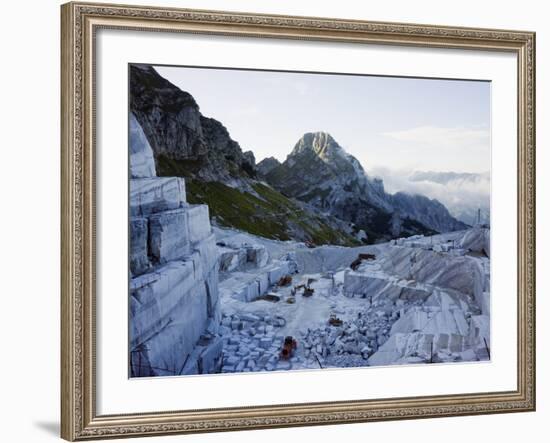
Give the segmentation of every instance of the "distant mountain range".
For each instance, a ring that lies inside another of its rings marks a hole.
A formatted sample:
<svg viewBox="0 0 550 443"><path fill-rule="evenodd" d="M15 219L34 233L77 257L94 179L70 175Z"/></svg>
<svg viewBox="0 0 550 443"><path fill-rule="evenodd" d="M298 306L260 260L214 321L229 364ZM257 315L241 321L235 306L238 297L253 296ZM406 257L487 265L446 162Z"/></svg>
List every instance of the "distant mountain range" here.
<svg viewBox="0 0 550 443"><path fill-rule="evenodd" d="M447 208L452 216L465 223L472 225L478 222L485 223L490 223L490 172L484 172L477 173L457 172L411 171L394 171L389 169L380 168L369 171L373 175L381 177L392 193L404 189L412 193L419 193L441 201Z"/></svg>
<svg viewBox="0 0 550 443"><path fill-rule="evenodd" d="M202 115L194 98L159 75L151 66L133 64L130 69L130 108L144 132L154 152L157 174L167 176L177 175L186 177L188 198L192 202L208 203L214 222L271 238L348 245L364 242L371 243L414 234L429 234L464 229L468 225L454 218L444 205L437 200L423 195L400 192L394 194L386 193L382 179L369 177L357 159L346 152L327 132L305 133L282 164L274 158L266 158L256 165L253 152L242 152L238 143L232 139L222 123Z"/></svg>

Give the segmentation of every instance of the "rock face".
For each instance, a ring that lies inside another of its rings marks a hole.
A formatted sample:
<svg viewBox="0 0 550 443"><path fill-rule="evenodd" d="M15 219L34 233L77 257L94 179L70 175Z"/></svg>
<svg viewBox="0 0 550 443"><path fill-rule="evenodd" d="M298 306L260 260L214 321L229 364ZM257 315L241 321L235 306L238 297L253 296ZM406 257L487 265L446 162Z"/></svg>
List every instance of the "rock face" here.
<svg viewBox="0 0 550 443"><path fill-rule="evenodd" d="M269 157L264 159L257 164L257 169L260 175L263 176L267 175L269 172L281 164L276 158L273 157Z"/></svg>
<svg viewBox="0 0 550 443"><path fill-rule="evenodd" d="M243 153L238 143L231 139L227 130L219 121L202 115L196 102L190 94L181 90L158 74L153 67L145 65L130 65L130 108L145 133L157 160L157 167L159 161L185 160L188 167L188 174L204 180L226 182L244 177L254 177L256 174L253 156Z"/></svg>
<svg viewBox="0 0 550 443"><path fill-rule="evenodd" d="M146 152L148 144L137 121L131 120L130 153L130 167L134 178L130 180L130 371L131 377L191 374L219 372L221 366L222 342L218 334L219 323L221 319L218 284L218 253L209 220L208 207L204 205L191 205L186 202L185 183L183 178L155 177L153 157Z"/></svg>
<svg viewBox="0 0 550 443"><path fill-rule="evenodd" d="M392 195L388 198L394 208L396 208L401 213L409 217L438 232L447 232L465 229L467 225L453 217L442 203L435 199L430 199L422 195L416 194L412 195L403 192L399 192Z"/></svg>
<svg viewBox="0 0 550 443"><path fill-rule="evenodd" d="M343 220L352 222L372 237L389 238L396 225L393 215L396 211L403 222L399 225L402 234L428 233L431 231L444 232L463 229L467 226L453 218L442 204L437 201L420 196L402 193L391 195L385 192L382 180L369 178L356 158L345 152L329 134L322 132L306 133L299 141L283 163L270 169L265 175L268 182L284 194L304 201Z"/></svg>

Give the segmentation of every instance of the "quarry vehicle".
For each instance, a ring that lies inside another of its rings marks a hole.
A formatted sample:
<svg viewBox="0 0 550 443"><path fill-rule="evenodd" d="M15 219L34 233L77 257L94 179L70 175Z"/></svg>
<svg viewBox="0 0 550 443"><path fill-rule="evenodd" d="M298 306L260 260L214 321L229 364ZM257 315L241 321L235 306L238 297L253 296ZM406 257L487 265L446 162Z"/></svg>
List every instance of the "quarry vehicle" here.
<svg viewBox="0 0 550 443"><path fill-rule="evenodd" d="M290 275L286 275L282 277L281 277L278 282L278 286L289 286L292 282L292 278Z"/></svg>
<svg viewBox="0 0 550 443"><path fill-rule="evenodd" d="M280 353L280 357L285 360L287 360L291 358L294 350L297 348L297 341L291 336L286 336L284 340L283 346L281 351Z"/></svg>
<svg viewBox="0 0 550 443"><path fill-rule="evenodd" d="M265 294L260 296L255 300L263 300L275 303L280 301L280 296L276 295L278 294L269 293L267 294Z"/></svg>
<svg viewBox="0 0 550 443"><path fill-rule="evenodd" d="M360 253L356 259L350 264L350 268L353 270L357 270L357 269L364 259L365 260L375 260L376 256L374 254L364 253Z"/></svg>
<svg viewBox="0 0 550 443"><path fill-rule="evenodd" d="M342 326L343 322L343 321L334 314L331 314L330 318L329 319L329 324L333 326Z"/></svg>

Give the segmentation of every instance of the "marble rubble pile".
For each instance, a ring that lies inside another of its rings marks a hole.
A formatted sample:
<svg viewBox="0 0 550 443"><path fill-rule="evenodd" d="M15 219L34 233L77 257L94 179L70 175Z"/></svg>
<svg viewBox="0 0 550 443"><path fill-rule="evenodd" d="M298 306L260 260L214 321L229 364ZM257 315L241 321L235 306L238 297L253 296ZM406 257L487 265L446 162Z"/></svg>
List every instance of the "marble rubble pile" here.
<svg viewBox="0 0 550 443"><path fill-rule="evenodd" d="M137 120L131 114L130 127L130 354L132 376L176 375L220 372L223 343L218 333L221 317L218 283L218 252L206 205L191 205L186 202L185 183L182 178L170 177L157 177L151 148Z"/></svg>
<svg viewBox="0 0 550 443"><path fill-rule="evenodd" d="M223 362L222 373L285 370L292 369L293 365L298 365L302 363L302 358L296 355L287 360L280 358L284 337L279 330L286 325L286 321L282 316L272 315L265 311L257 311L253 313L242 313L224 314L221 322L220 331L223 335Z"/></svg>

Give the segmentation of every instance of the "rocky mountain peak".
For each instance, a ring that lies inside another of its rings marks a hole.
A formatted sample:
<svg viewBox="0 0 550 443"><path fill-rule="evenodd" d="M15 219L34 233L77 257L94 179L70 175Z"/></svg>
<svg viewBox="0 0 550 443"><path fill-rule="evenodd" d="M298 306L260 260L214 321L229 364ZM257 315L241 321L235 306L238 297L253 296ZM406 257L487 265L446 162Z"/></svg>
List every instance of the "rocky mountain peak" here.
<svg viewBox="0 0 550 443"><path fill-rule="evenodd" d="M326 132L311 132L303 135L295 146L290 155L298 155L307 151L311 151L321 158L325 158L341 152L342 149L330 134Z"/></svg>
<svg viewBox="0 0 550 443"><path fill-rule="evenodd" d="M311 170L320 179L325 179L331 177L337 180L363 180L366 175L358 160L346 152L328 132L315 132L305 133L296 144L294 148L287 157L283 164L299 171L303 170L307 171Z"/></svg>
<svg viewBox="0 0 550 443"><path fill-rule="evenodd" d="M281 164L276 158L272 157L267 157L261 161L257 164L257 168L258 172L262 175L266 175L267 174L272 170Z"/></svg>
<svg viewBox="0 0 550 443"><path fill-rule="evenodd" d="M287 158L291 160L301 158L309 160L314 156L322 161L330 167L336 169L335 172L340 173L346 172L362 176L365 174L359 161L345 151L331 135L327 132L319 131L304 134L297 143L292 151Z"/></svg>

